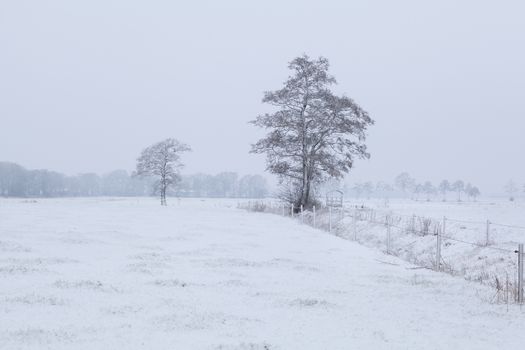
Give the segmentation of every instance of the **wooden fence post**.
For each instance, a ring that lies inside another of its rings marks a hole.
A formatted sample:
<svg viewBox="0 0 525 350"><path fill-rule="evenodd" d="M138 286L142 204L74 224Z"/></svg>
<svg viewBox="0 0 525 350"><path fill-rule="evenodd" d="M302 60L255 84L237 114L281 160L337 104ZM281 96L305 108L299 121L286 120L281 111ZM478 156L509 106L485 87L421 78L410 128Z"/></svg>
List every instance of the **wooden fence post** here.
<svg viewBox="0 0 525 350"><path fill-rule="evenodd" d="M524 245L525 244L521 243L518 248L518 299L518 303L521 304L524 302L524 257L525 259L524 250Z"/></svg>
<svg viewBox="0 0 525 350"><path fill-rule="evenodd" d="M485 243L487 247L490 243L490 224L491 224L489 220L487 220L486 223L486 243Z"/></svg>
<svg viewBox="0 0 525 350"><path fill-rule="evenodd" d="M391 220L390 216L388 216L386 217L387 235L387 254L390 254L391 252Z"/></svg>
<svg viewBox="0 0 525 350"><path fill-rule="evenodd" d="M435 267L436 271L441 271L441 259L442 239L442 234L445 233L446 222L446 218L444 216L443 221L443 223L442 228L437 227L436 238L436 260Z"/></svg>
<svg viewBox="0 0 525 350"><path fill-rule="evenodd" d="M316 228L316 208L314 204L313 209L313 227Z"/></svg>

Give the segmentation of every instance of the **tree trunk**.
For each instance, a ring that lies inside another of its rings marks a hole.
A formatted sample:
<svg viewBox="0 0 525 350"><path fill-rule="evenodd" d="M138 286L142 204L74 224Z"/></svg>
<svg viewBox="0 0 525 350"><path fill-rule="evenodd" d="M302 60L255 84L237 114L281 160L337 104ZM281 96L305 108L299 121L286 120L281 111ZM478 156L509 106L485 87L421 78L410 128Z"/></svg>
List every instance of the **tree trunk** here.
<svg viewBox="0 0 525 350"><path fill-rule="evenodd" d="M303 202L304 207L309 207L310 197L310 189L311 183L310 178L308 178L306 184L304 203Z"/></svg>
<svg viewBox="0 0 525 350"><path fill-rule="evenodd" d="M307 108L308 104L308 93L304 98L303 104L301 112L301 118L302 126L301 135L302 141L301 139L302 157L302 183L301 194L298 205L301 206L306 206L308 194L307 195L308 167L307 168L308 160L306 140L306 134L307 132L306 127L305 112Z"/></svg>
<svg viewBox="0 0 525 350"><path fill-rule="evenodd" d="M302 180L301 195L299 199L299 203L297 204L301 205L306 206L306 205L308 198L308 192L307 188L308 186L307 171L305 165L303 161L303 173Z"/></svg>
<svg viewBox="0 0 525 350"><path fill-rule="evenodd" d="M166 198L166 189L167 185L166 184L166 180L163 178L161 181L160 188L161 200L161 204L162 206L166 206L167 205Z"/></svg>

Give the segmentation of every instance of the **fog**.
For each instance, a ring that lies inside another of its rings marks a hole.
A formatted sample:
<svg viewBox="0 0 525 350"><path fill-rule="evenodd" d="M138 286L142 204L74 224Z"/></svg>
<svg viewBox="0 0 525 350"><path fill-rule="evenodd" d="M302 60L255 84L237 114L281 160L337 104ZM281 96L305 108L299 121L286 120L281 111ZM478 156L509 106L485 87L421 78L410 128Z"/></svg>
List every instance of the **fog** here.
<svg viewBox="0 0 525 350"><path fill-rule="evenodd" d="M260 102L264 91L278 89L288 75L287 62L300 54L329 58L332 73L338 80L337 92L347 94L367 110L376 122L367 135L371 160L357 161L348 181L391 180L404 170L420 180L463 179L477 184L484 193L499 192L508 179L525 182L522 152L525 148L523 112L525 108L525 23L523 19L525 5L518 1L395 1L260 1L203 1L185 2L159 1L99 0L95 1L0 1L0 161L13 161L29 168L47 168L71 174L133 168L142 148L167 137L174 137L192 146L193 152L185 156L185 173L230 171L264 174L265 164L263 156L249 154L250 145L264 134L248 122L269 108Z"/></svg>

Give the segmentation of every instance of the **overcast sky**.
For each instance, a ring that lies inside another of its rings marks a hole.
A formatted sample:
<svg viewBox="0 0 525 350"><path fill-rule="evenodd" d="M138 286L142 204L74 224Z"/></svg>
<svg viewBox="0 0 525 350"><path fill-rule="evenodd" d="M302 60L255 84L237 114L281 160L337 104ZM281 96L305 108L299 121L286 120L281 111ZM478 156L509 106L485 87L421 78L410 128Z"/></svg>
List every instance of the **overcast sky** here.
<svg viewBox="0 0 525 350"><path fill-rule="evenodd" d="M354 98L377 122L369 131L368 143L372 159L358 162L348 180L390 180L404 169L420 180L463 179L478 184L484 193L498 191L509 178L525 183L525 114L525 6L519 1L344 1L132 1L128 0L46 1L0 1L0 160L14 161L30 168L47 168L71 174L86 172L102 173L119 168L132 170L140 149L164 138L174 137L191 145L194 151L186 157L186 173L232 170L242 173L263 173L264 157L247 154L251 144L263 134L247 122L268 108L261 104L262 92L279 88L288 75L287 62L301 54L327 57L339 84L335 90Z"/></svg>

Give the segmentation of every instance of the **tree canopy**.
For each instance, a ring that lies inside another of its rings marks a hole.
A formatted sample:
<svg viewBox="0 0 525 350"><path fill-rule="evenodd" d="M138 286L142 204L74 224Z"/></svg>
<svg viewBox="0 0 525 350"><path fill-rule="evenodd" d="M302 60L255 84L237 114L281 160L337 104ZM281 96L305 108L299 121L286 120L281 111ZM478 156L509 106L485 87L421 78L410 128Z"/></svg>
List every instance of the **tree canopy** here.
<svg viewBox="0 0 525 350"><path fill-rule="evenodd" d="M367 128L374 123L367 113L349 97L335 95L329 88L336 83L335 78L328 73L329 63L326 58L310 59L306 54L293 60L288 64L292 74L285 82L283 88L265 93L262 101L277 108L276 112L260 115L251 123L268 131L267 135L252 146L252 153L264 153L267 157L267 170L277 175L281 182L291 186L292 200L296 205L310 206L312 202L312 187L330 178L340 178L350 171L356 158L366 158L370 156L366 148L365 142Z"/></svg>
<svg viewBox="0 0 525 350"><path fill-rule="evenodd" d="M172 138L168 138L149 147L143 150L140 156L137 160L136 171L136 176L154 176L157 180L156 184L159 190L161 198L161 205L167 205L166 198L166 190L180 180L180 169L184 166L180 160L181 153L191 151L190 147Z"/></svg>

